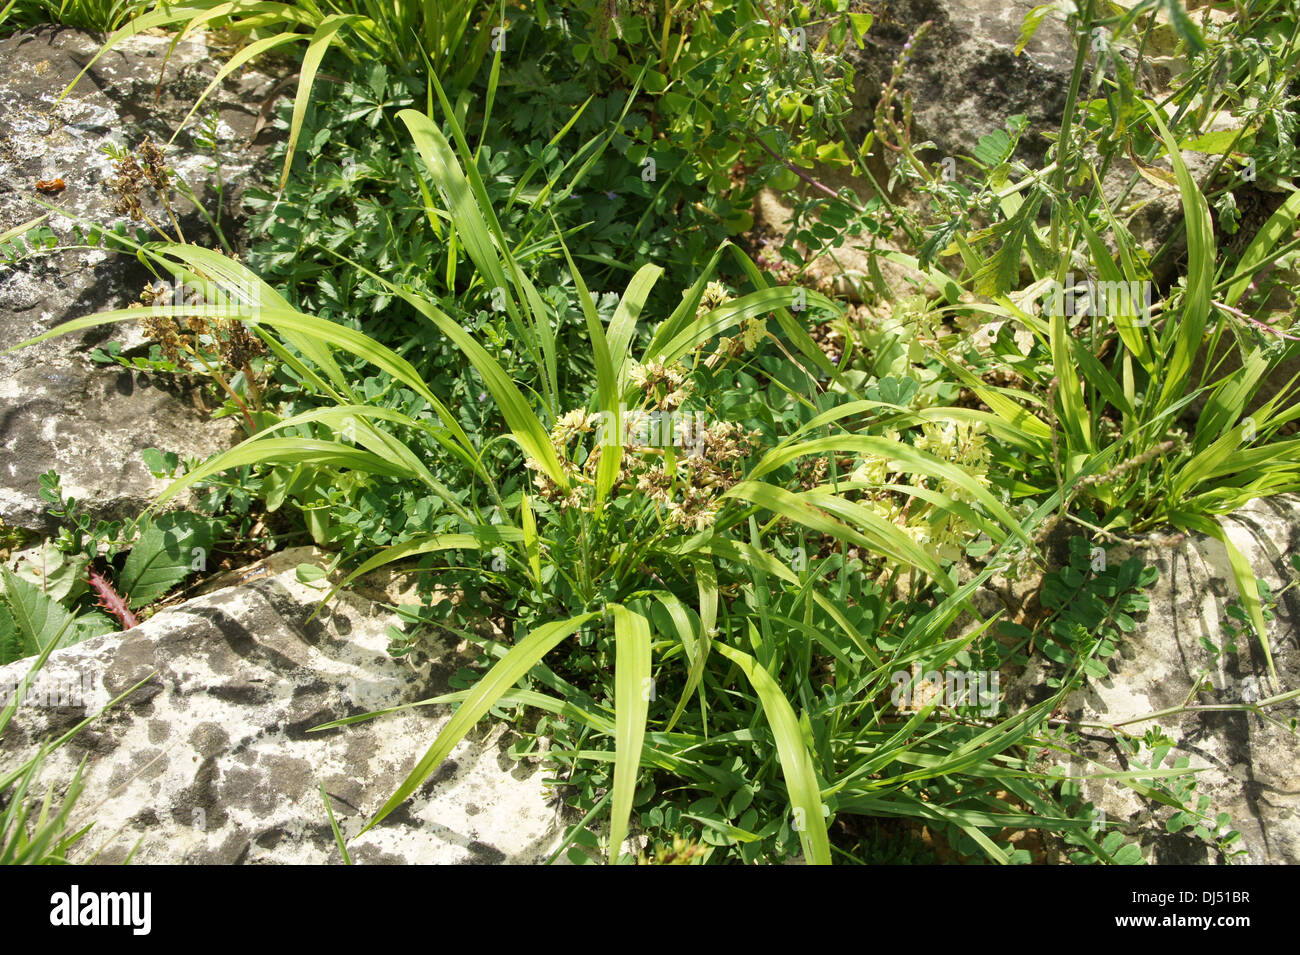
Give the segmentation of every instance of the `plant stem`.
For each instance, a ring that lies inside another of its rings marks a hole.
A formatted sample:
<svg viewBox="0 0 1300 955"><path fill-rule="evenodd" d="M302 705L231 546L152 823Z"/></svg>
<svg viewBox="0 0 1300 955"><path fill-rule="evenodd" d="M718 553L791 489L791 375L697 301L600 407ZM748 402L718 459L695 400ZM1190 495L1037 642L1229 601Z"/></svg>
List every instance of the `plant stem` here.
<svg viewBox="0 0 1300 955"><path fill-rule="evenodd" d="M204 367L208 374L222 386L239 407L244 415L250 434L256 434L258 429L249 409L245 403L229 384L220 371L210 365L197 350L187 349Z"/></svg>
<svg viewBox="0 0 1300 955"><path fill-rule="evenodd" d="M1088 59L1090 28L1093 21L1094 0L1085 0L1084 5L1079 9L1080 19L1076 35L1076 56L1061 122L1061 127L1056 146L1056 189L1059 196L1065 196L1067 162L1066 153L1069 143L1084 68ZM1052 248L1059 248L1061 218L1058 206L1054 205L1052 220Z"/></svg>

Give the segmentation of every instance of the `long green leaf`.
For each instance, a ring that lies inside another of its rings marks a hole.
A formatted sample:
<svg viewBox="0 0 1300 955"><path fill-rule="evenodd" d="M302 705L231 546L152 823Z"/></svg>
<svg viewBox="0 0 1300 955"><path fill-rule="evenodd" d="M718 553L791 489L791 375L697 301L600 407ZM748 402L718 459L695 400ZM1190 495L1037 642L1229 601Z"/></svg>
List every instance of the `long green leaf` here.
<svg viewBox="0 0 1300 955"><path fill-rule="evenodd" d="M562 237L560 243L573 278L588 331L597 378L598 406L605 423L604 438L597 466L595 504L597 508L602 507L617 479L623 456L622 427L618 375L604 327L599 318L594 301ZM615 432L614 440L609 440L609 429Z"/></svg>
<svg viewBox="0 0 1300 955"><path fill-rule="evenodd" d="M617 306L609 327L609 350L614 367L615 379L621 391L626 382L627 359L635 335L636 327L650 292L663 272L661 267L647 263L641 267L632 278Z"/></svg>
<svg viewBox="0 0 1300 955"><path fill-rule="evenodd" d="M828 490L815 495L811 492L798 494L764 482L753 481L736 484L724 496L748 501L821 533L907 564L927 574L946 591L954 590L956 585L931 555L918 545L900 528L890 523L864 506L839 498ZM834 520L833 514L850 523Z"/></svg>
<svg viewBox="0 0 1300 955"><path fill-rule="evenodd" d="M502 525L479 525L469 533L447 533L416 537L384 549L363 563L332 588L321 601L322 605L353 581L379 568L398 561L421 555L449 550L476 550L488 545L523 541L523 534L520 529Z"/></svg>
<svg viewBox="0 0 1300 955"><path fill-rule="evenodd" d="M839 310L833 302L819 293L788 286L780 286L755 291L716 308L695 319L670 339L665 338L666 323L657 330L644 355L644 362L654 361L672 362L729 328L778 308L788 308L802 298L808 307L819 307L836 314Z"/></svg>
<svg viewBox="0 0 1300 955"><path fill-rule="evenodd" d="M568 491L569 481L547 432L518 388L493 357L457 323L425 299L400 289L395 289L399 295L438 327L466 356L482 377L485 386L499 405L514 438L524 452L540 465L550 479L562 490Z"/></svg>
<svg viewBox="0 0 1300 955"><path fill-rule="evenodd" d="M757 693L766 719L772 731L805 857L810 864L827 865L831 863L829 841L820 790L812 758L799 727L798 718L776 681L752 656L719 642L716 649L743 672Z"/></svg>
<svg viewBox="0 0 1300 955"><path fill-rule="evenodd" d="M878 456L898 461L910 470L956 484L970 494L994 517L1026 543L1031 543L1026 533L1010 513L987 489L962 469L902 442L892 441L883 438L860 434L856 435L834 435L793 445L779 446L765 454L749 473L749 479L754 480L779 468L798 457L833 452L853 452Z"/></svg>
<svg viewBox="0 0 1300 955"><path fill-rule="evenodd" d="M1270 259L1270 254L1282 244L1282 239L1300 215L1300 191L1293 191L1258 231L1242 255L1234 277L1224 294L1224 302L1230 306L1236 306L1257 276L1261 265Z"/></svg>
<svg viewBox="0 0 1300 955"><path fill-rule="evenodd" d="M405 125L435 185L443 196L466 250L490 287L508 291L511 285L507 278L483 214L452 148L435 123L427 115L412 109L404 109L397 114Z"/></svg>
<svg viewBox="0 0 1300 955"><path fill-rule="evenodd" d="M432 774L483 715L553 648L599 614L591 612L540 626L509 651L475 686L472 693L458 709L408 776L397 790L359 832L358 837L378 824L411 795Z"/></svg>
<svg viewBox="0 0 1300 955"><path fill-rule="evenodd" d="M609 860L616 863L626 838L644 740L646 719L648 714L651 661L650 629L646 618L619 605L611 605L615 629L616 658L615 663L615 696L616 750L610 832Z"/></svg>
<svg viewBox="0 0 1300 955"><path fill-rule="evenodd" d="M1246 558L1232 541L1220 518L1212 524L1212 535L1222 542L1227 552L1231 569L1240 597L1259 639L1269 672L1275 687L1279 685L1258 589L1258 579Z"/></svg>
<svg viewBox="0 0 1300 955"><path fill-rule="evenodd" d="M1212 222L1207 201L1184 163L1177 143L1157 109L1143 102L1156 123L1175 171L1179 186L1188 244L1188 266L1185 296L1180 320L1166 324L1165 334L1174 336L1173 354L1167 366L1159 403L1164 406L1171 398L1181 395L1194 358L1201 348L1203 331L1210 312L1213 282L1215 250Z"/></svg>
<svg viewBox="0 0 1300 955"><path fill-rule="evenodd" d="M309 43L300 68L299 81L292 113L284 165L278 189L283 192L288 179L315 78L323 59L337 32L345 26L358 22L362 18L352 15L330 15L320 22Z"/></svg>

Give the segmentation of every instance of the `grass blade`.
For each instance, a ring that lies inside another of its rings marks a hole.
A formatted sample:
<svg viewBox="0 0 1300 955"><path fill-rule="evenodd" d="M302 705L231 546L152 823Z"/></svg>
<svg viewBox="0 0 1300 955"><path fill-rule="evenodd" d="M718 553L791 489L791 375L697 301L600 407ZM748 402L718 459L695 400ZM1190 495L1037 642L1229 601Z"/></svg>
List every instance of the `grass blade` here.
<svg viewBox="0 0 1300 955"><path fill-rule="evenodd" d="M322 782L319 786L320 793L326 809L330 824L337 846L346 865L352 865L353 863L335 818L329 798Z"/></svg>
<svg viewBox="0 0 1300 955"><path fill-rule="evenodd" d="M1144 103L1157 125L1178 180L1188 244L1188 265L1185 297L1180 321L1170 321L1166 326L1166 333L1175 336L1173 354L1167 366L1159 403L1163 405L1172 397L1181 394L1195 355L1201 348L1201 338L1210 312L1214 269L1215 247L1212 222L1207 201L1184 163L1176 140L1168 129L1158 111Z"/></svg>
<svg viewBox="0 0 1300 955"><path fill-rule="evenodd" d="M1271 252L1283 244L1282 240L1300 214L1300 190L1292 193L1262 226L1243 253L1233 280L1224 294L1224 302L1230 306L1236 306L1260 272L1260 267L1269 260Z"/></svg>
<svg viewBox="0 0 1300 955"><path fill-rule="evenodd" d="M330 15L320 22L309 43L300 68L300 77L292 114L284 166L278 190L283 193L288 179L315 78L325 54L339 29L362 19L352 15Z"/></svg>
<svg viewBox="0 0 1300 955"><path fill-rule="evenodd" d="M651 662L650 631L648 621L641 615L630 611L620 605L612 605L616 642L615 693L616 749L610 831L609 858L611 863L617 861L627 834L648 715Z"/></svg>
<svg viewBox="0 0 1300 955"><path fill-rule="evenodd" d="M358 837L379 823L403 802L432 774L483 715L553 648L599 614L591 612L540 626L514 647L479 681L402 784L359 833Z"/></svg>
<svg viewBox="0 0 1300 955"><path fill-rule="evenodd" d="M635 330L646 300L654 285L664 272L662 268L651 263L640 267L629 283L610 322L608 338L608 347L614 367L615 378L621 388L626 383L626 360L635 337Z"/></svg>
<svg viewBox="0 0 1300 955"><path fill-rule="evenodd" d="M772 731L800 838L806 858L810 864L827 865L831 863L827 824L812 758L799 727L799 723L792 707L773 678L752 656L719 642L715 648L743 672L758 695L765 717Z"/></svg>

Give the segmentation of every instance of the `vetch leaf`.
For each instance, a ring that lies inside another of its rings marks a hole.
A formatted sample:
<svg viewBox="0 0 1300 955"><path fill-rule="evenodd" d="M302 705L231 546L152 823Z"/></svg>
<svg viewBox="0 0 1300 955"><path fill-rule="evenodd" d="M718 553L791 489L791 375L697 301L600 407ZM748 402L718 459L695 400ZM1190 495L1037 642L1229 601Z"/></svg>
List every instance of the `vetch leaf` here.
<svg viewBox="0 0 1300 955"><path fill-rule="evenodd" d="M1019 56L1038 30L1047 15L1054 7L1055 3L1046 3L1033 7L1023 20L1020 35L1014 50L1014 55Z"/></svg>

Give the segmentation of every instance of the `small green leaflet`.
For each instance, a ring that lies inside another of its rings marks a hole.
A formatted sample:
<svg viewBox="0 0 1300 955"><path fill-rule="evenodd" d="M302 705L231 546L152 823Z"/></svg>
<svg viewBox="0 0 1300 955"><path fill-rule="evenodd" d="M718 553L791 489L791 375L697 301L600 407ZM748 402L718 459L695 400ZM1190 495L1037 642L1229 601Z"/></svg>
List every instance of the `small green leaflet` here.
<svg viewBox="0 0 1300 955"><path fill-rule="evenodd" d="M1026 16L1022 24L1020 36L1014 49L1014 55L1019 56L1036 33L1049 12L1053 9L1055 3L1046 3L1033 7Z"/></svg>

